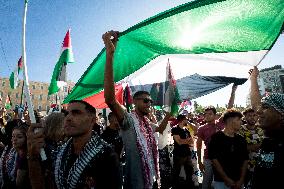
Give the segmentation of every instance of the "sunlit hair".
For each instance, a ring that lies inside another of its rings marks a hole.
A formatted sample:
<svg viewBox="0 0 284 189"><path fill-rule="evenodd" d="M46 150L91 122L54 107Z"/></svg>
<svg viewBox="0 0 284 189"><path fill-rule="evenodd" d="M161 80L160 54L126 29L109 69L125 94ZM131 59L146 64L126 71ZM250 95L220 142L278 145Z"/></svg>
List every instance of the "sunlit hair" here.
<svg viewBox="0 0 284 189"><path fill-rule="evenodd" d="M240 111L233 109L230 109L226 110L223 116L223 122L225 122L230 118L238 117L241 118L243 117L242 113Z"/></svg>
<svg viewBox="0 0 284 189"><path fill-rule="evenodd" d="M150 93L146 91L138 91L133 95L133 99L136 99L142 95L149 95L150 97Z"/></svg>
<svg viewBox="0 0 284 189"><path fill-rule="evenodd" d="M58 112L54 112L45 117L45 120L44 133L47 139L53 140L57 140L58 138L59 137L63 137L63 125L64 119L65 117L63 113ZM62 136L57 136L59 135L57 134L61 132L62 132Z"/></svg>
<svg viewBox="0 0 284 189"><path fill-rule="evenodd" d="M69 104L74 103L80 103L85 105L85 109L90 113L92 114L96 114L96 110L93 106L86 102L82 100L73 100L69 102Z"/></svg>

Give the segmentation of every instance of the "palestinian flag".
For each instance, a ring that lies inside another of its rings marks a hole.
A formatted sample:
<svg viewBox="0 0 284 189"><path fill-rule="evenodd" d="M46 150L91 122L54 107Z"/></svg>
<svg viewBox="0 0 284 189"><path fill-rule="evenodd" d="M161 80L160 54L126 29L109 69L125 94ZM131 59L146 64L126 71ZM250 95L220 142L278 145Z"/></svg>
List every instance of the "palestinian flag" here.
<svg viewBox="0 0 284 189"><path fill-rule="evenodd" d="M7 109L11 109L12 105L10 98L10 95L7 95L5 103L5 108Z"/></svg>
<svg viewBox="0 0 284 189"><path fill-rule="evenodd" d="M181 100L180 99L178 91L176 84L176 80L174 78L170 64L170 62L168 61L166 69L167 76L166 77L166 83L165 90L166 88L165 94L165 98L164 105L168 107L169 107L169 112L171 112L171 115L176 116L177 116L179 107L178 106L178 102L179 104Z"/></svg>
<svg viewBox="0 0 284 189"><path fill-rule="evenodd" d="M18 60L17 68L11 73L9 80L10 84L10 86L12 89L16 89L16 88L18 85L18 79L19 75L23 68L22 57Z"/></svg>
<svg viewBox="0 0 284 189"><path fill-rule="evenodd" d="M66 85L67 77L66 69L67 63L73 63L74 61L73 53L72 50L70 33L70 29L69 29L66 34L62 45L61 53L59 59L56 64L54 69L52 77L49 88L48 95L51 95L59 91L59 90L62 86Z"/></svg>
<svg viewBox="0 0 284 189"><path fill-rule="evenodd" d="M284 13L284 0L197 0L176 7L152 17L120 33L119 39L114 56L114 63L113 65L115 82L126 82L134 85L141 84L150 84L165 81L165 74L161 71L166 67L167 59L171 58L171 65L176 79L195 74L196 73L203 76L223 76L240 78L241 77L248 77L247 71L253 66L258 65L273 46L283 29ZM106 58L105 48L103 49L94 60L86 71L79 80L71 92L65 100L65 104L74 99L84 99L102 91L104 79L104 70Z"/></svg>

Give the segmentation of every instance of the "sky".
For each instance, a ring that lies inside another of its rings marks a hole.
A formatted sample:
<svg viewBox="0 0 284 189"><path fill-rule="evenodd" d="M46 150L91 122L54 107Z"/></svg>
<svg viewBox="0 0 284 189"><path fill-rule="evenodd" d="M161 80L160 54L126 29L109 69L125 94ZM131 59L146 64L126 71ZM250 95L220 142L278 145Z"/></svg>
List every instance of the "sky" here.
<svg viewBox="0 0 284 189"><path fill-rule="evenodd" d="M144 20L161 12L187 2L186 0L145 0L141 1L135 0L99 0L95 1L85 0L78 1L74 0L65 1L61 0L51 1L33 0L29 0L27 16L26 35L27 66L28 68L29 80L35 81L50 82L54 66L58 59L61 47L62 41L68 29L71 28L71 34L75 63L73 64L68 64L68 77L71 81L76 82L86 70L90 64L104 46L101 37L103 33L109 30L123 31L132 26ZM16 65L17 61L21 55L22 25L24 0L9 1L5 0L0 0L0 77L8 77ZM284 67L284 37L282 34L270 52L259 66L259 68L265 68L280 64ZM223 105L227 103L230 93L230 86L209 95L196 100L201 104L205 105L209 104L216 105L216 104ZM247 95L249 86L248 82L237 89L236 98L236 104L245 105Z"/></svg>

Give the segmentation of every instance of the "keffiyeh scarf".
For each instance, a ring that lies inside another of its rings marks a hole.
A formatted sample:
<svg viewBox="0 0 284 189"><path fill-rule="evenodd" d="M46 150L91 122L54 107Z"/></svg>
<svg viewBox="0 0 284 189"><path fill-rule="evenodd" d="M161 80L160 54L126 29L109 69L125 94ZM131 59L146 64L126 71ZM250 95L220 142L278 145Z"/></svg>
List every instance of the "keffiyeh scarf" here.
<svg viewBox="0 0 284 189"><path fill-rule="evenodd" d="M137 135L136 140L136 144L138 149L142 164L143 169L144 181L144 188L148 189L152 188L153 184L153 179L155 176L159 187L160 185L160 181L158 157L158 150L156 141L154 137L154 132L151 127L150 124L149 120L145 117L141 118L136 114L138 113L133 113L135 118L134 120L134 124L136 135Z"/></svg>
<svg viewBox="0 0 284 189"><path fill-rule="evenodd" d="M265 97L262 99L262 103L266 104L272 107L276 110L283 115L284 115L284 94L277 93L273 93L269 95L270 96Z"/></svg>
<svg viewBox="0 0 284 189"><path fill-rule="evenodd" d="M71 170L67 170L67 161L71 154L72 138L67 141L61 148L58 153L55 165L55 179L56 185L58 189L71 189L76 188L82 173L89 163L95 158L98 153L103 153L103 148L106 143L100 139L100 138L97 134L93 134L93 135L90 140L85 146L83 150L70 169ZM63 175L68 175L67 179L63 177L65 176Z"/></svg>
<svg viewBox="0 0 284 189"><path fill-rule="evenodd" d="M15 182L16 180L16 166L17 154L15 149L8 146L6 146L1 156L0 163L0 184L1 188L3 187L4 183L4 167L6 171L9 179L11 180L9 181Z"/></svg>

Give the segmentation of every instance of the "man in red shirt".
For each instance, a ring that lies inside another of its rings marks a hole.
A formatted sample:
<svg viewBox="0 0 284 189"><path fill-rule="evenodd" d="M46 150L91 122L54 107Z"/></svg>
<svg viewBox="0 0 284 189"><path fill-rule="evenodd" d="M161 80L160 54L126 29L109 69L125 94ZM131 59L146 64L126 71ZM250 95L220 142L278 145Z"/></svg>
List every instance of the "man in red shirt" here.
<svg viewBox="0 0 284 189"><path fill-rule="evenodd" d="M197 143L197 147L198 163L200 171L203 173L203 179L202 188L205 189L211 188L211 184L213 180L213 173L211 160L209 160L208 153L208 146L212 135L218 131L223 130L224 128L224 124L219 122L215 120L216 116L216 109L213 107L209 107L205 109L205 118L206 124L202 126L198 129L197 136L198 136ZM204 150L203 163L201 157L202 144L202 141L204 141L205 147L206 147Z"/></svg>

